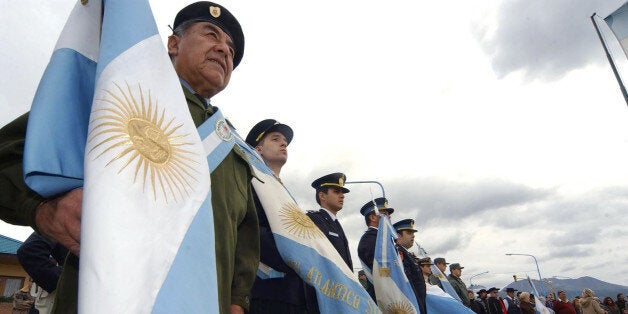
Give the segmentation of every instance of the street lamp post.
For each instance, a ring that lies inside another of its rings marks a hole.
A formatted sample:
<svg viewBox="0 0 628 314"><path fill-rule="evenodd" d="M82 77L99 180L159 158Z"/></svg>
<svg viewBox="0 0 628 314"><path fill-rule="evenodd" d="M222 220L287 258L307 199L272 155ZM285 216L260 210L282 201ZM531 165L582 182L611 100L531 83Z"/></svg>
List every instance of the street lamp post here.
<svg viewBox="0 0 628 314"><path fill-rule="evenodd" d="M510 253L506 253L507 256L519 255L520 256L528 256L533 258L535 262L537 270L539 277L540 287L541 291L541 295L544 297L545 295L543 287L543 281L539 268L538 262L535 256L534 256L530 254Z"/></svg>
<svg viewBox="0 0 628 314"><path fill-rule="evenodd" d="M472 285L473 287L472 280L474 277L489 273L489 271L484 271L484 272L472 275L469 279L469 288L471 289Z"/></svg>

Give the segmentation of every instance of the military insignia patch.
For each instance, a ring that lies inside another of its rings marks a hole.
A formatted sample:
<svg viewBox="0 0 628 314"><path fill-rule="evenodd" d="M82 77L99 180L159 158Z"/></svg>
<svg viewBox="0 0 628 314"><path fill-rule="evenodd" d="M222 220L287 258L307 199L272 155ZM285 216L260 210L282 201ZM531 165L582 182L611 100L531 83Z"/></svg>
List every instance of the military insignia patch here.
<svg viewBox="0 0 628 314"><path fill-rule="evenodd" d="M214 18L218 18L220 16L221 12L220 7L211 6L210 5L209 10L210 15L214 17Z"/></svg>
<svg viewBox="0 0 628 314"><path fill-rule="evenodd" d="M225 119L221 118L216 121L215 126L215 131L219 138L226 142L230 141L233 137L233 135Z"/></svg>

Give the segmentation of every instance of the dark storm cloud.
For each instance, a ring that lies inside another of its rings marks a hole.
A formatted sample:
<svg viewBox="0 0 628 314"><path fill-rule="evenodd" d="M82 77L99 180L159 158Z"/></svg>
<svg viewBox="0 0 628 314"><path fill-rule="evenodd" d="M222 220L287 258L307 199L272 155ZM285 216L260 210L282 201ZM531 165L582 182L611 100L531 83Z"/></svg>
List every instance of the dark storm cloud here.
<svg viewBox="0 0 628 314"><path fill-rule="evenodd" d="M511 1L503 1L496 15L496 29L489 34L484 26L477 25L475 34L487 54L491 56L491 62L493 69L500 78L512 72L522 70L528 80L538 79L549 80L559 79L570 71L594 63L605 62L604 53L589 17L595 12L604 16L610 13L622 4L625 0L557 0L553 1L537 0L515 0Z"/></svg>

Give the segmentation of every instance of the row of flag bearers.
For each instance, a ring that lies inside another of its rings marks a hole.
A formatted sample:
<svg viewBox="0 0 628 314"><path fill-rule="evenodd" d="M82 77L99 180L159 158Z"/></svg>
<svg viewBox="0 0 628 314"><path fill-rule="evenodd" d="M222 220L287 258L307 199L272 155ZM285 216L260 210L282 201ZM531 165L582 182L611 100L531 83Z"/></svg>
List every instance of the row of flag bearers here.
<svg viewBox="0 0 628 314"><path fill-rule="evenodd" d="M40 221L35 222L36 211L68 196L76 195L80 228L80 240L75 237L70 262L66 262L58 294L68 297L59 301L57 312L78 312L87 313L129 312L178 313L241 313L248 308L251 313L463 313L445 293L430 295L415 258L408 251L414 240L414 221L406 218L393 225L389 217L394 211L384 197L370 200L361 209L368 227L357 252L373 288L368 292L356 278L348 240L337 216L344 203L346 175L334 172L312 182L319 211L303 212L281 181L280 170L287 160L287 147L293 138L292 128L271 119L259 122L243 140L217 107L210 105L210 98L226 87L232 70L241 62L245 40L239 23L225 7L208 1L195 2L178 12L166 54L147 1L93 0L77 3L62 34L32 106L32 111L1 130L3 135L13 127L21 133L14 137L27 147L10 151L17 170L10 174L12 194L29 200L32 221L18 221L45 232ZM2 203L2 219L7 220L9 205ZM12 184L24 180L31 189ZM138 279L124 286L130 274Z"/></svg>

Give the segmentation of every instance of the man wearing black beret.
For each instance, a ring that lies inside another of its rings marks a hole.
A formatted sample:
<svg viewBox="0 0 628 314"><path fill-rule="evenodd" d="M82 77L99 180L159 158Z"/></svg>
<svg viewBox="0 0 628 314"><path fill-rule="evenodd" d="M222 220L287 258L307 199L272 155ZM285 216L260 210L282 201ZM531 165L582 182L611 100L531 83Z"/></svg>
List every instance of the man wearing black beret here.
<svg viewBox="0 0 628 314"><path fill-rule="evenodd" d="M167 49L175 69L180 79L192 118L197 126L201 124L215 113L217 109L210 104L210 99L224 89L228 84L233 70L241 61L244 49L244 37L240 25L234 16L221 5L206 1L202 1L188 5L177 14L173 26L173 33L168 39ZM216 264L220 309L221 313L242 313L244 309L248 309L250 301L250 290L254 282L259 260L258 220L250 183L252 174L245 155L236 145L227 156L211 174L211 181L220 183L211 185L213 214L216 239ZM243 186L247 189L240 194L239 186Z"/></svg>
<svg viewBox="0 0 628 314"><path fill-rule="evenodd" d="M208 1L202 1L188 5L177 14L174 23L173 33L168 39L167 49L182 86L193 121L198 127L218 110L210 104L210 99L228 86L233 69L241 62L244 50L244 37L240 25L233 15L223 6ZM212 182L220 182L211 186L213 214L216 237L215 251L220 313L242 313L249 307L250 291L258 266L259 252L258 222L250 182L253 174L244 154L236 144L210 175ZM67 247L75 255L69 255L63 268L63 275L57 287L56 313L76 313L78 283L78 258L79 250L82 189L76 189L55 198L46 199L29 189L24 182L21 166L28 114L24 114L0 130L0 159L4 160L0 168L0 218L9 223L32 226L44 236Z"/></svg>

